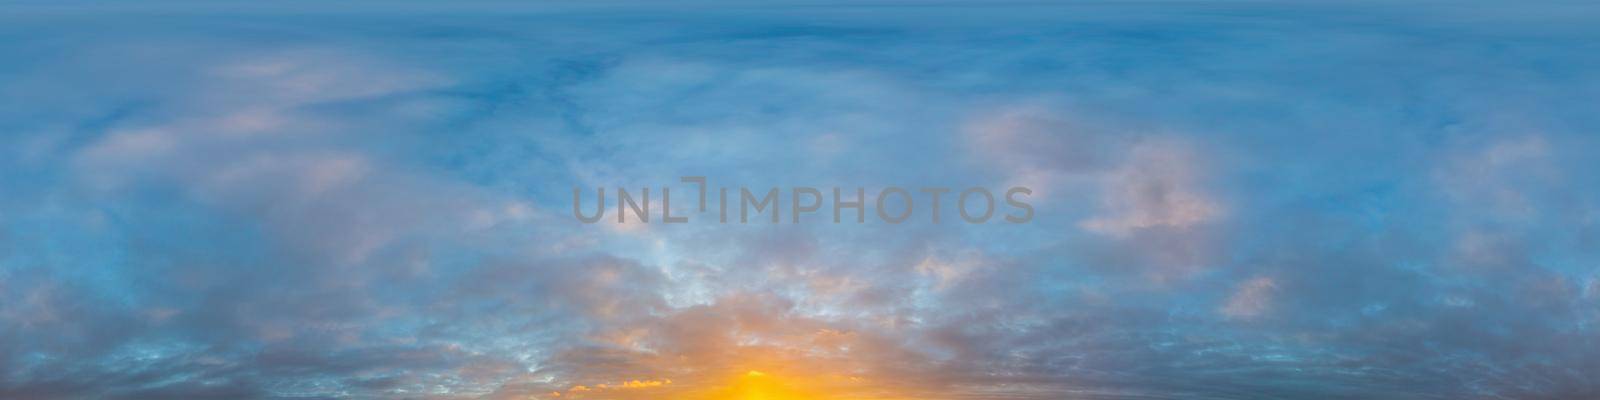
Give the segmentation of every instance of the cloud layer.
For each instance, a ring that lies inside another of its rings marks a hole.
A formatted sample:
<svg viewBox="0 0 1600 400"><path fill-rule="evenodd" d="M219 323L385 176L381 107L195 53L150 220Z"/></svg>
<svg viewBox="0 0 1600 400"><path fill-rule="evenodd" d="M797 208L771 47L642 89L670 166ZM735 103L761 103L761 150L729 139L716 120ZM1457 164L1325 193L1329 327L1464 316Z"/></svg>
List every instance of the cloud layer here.
<svg viewBox="0 0 1600 400"><path fill-rule="evenodd" d="M1600 120L1590 105L1600 94L1600 9L1570 4L1485 11L1381 5L1110 5L975 7L957 5L781 6L672 9L475 4L456 10L354 3L339 7L107 10L78 5L17 4L0 17L0 399L127 398L745 399L750 398L881 399L1593 398L1600 392L1600 190ZM1036 217L1030 224L964 224L947 211L941 224L916 219L904 224L579 224L571 215L571 188L667 186L682 176L708 176L719 187L1031 186Z"/></svg>

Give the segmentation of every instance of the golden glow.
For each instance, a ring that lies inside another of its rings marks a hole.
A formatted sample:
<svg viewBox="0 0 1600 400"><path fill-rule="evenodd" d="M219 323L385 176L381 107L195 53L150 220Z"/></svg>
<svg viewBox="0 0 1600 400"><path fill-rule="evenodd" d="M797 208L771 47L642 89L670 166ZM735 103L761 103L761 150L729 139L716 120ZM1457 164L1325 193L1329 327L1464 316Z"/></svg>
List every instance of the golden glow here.
<svg viewBox="0 0 1600 400"><path fill-rule="evenodd" d="M591 386L587 385L576 385L567 389L566 394L570 396L592 393L597 393L620 390L634 390L653 389L663 387L672 384L671 379L663 379L659 380L629 380L614 384L599 383ZM559 397L563 395L561 391L547 393L546 397Z"/></svg>
<svg viewBox="0 0 1600 400"><path fill-rule="evenodd" d="M666 380L634 380L623 382L620 386L623 388L633 389L657 387L672 383L670 379Z"/></svg>
<svg viewBox="0 0 1600 400"><path fill-rule="evenodd" d="M834 374L808 374L804 371L788 370L777 372L770 370L744 370L744 372L727 374L720 378L700 385L690 384L677 384L668 379L626 380L608 384L574 385L565 391L551 392L534 398L552 399L556 398L630 400L642 399L687 400L871 400L907 399L915 397L887 396L884 388L873 387L868 379L857 376Z"/></svg>
<svg viewBox="0 0 1600 400"><path fill-rule="evenodd" d="M741 375L727 388L713 392L706 400L802 400L818 398L819 396L803 392L792 383L770 374L755 370L751 370Z"/></svg>

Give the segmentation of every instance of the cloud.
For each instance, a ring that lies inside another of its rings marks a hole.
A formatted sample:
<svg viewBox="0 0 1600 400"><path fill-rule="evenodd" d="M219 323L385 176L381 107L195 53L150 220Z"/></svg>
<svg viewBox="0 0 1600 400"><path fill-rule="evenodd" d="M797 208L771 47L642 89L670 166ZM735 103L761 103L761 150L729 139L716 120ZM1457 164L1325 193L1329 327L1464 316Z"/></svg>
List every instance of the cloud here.
<svg viewBox="0 0 1600 400"><path fill-rule="evenodd" d="M1218 311L1226 317L1240 319L1248 319L1257 317L1269 311L1271 307L1272 297L1277 288L1275 283L1271 278L1263 277L1257 277L1244 282L1240 283L1235 291Z"/></svg>
<svg viewBox="0 0 1600 400"><path fill-rule="evenodd" d="M469 398L712 399L755 394L825 399L1096 398L1586 398L1595 392L1596 253L1595 180L1582 173L1595 155L1592 56L1571 48L1593 35L1587 25L1507 15L1313 7L1192 6L1193 13L1149 13L1139 5L1023 6L982 10L957 5L743 10L734 24L725 12L670 10L650 14L576 9L435 15L403 10L375 15L302 6L304 13L194 11L162 16L29 7L0 27L0 48L0 252L0 398ZM1031 224L583 225L568 218L572 187L656 187L686 175L707 175L723 186L1033 186L1038 218Z"/></svg>
<svg viewBox="0 0 1600 400"><path fill-rule="evenodd" d="M1214 220L1222 213L1220 205L1203 193L1199 185L1199 164L1192 152L1179 144L1160 142L1145 142L1130 150L1129 161L1116 172L1104 189L1103 206L1110 209L1110 213L1084 221L1082 227L1095 232L1124 237L1137 230L1156 229L1182 230Z"/></svg>

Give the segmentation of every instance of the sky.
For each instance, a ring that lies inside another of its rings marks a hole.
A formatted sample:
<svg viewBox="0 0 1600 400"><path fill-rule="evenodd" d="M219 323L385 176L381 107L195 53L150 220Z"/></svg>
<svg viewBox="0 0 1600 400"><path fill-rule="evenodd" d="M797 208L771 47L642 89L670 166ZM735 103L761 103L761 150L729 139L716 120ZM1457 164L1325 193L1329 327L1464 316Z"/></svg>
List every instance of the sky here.
<svg viewBox="0 0 1600 400"><path fill-rule="evenodd" d="M210 3L0 2L0 399L597 399L772 400L793 399L1590 399L1600 397L1600 60L1600 7L1578 3L1225 2L640 4L351 2L335 5ZM683 176L705 176L711 188L907 188L1028 187L1035 218L1026 223L931 221L827 223L827 209L798 223L722 224L694 213ZM574 188L672 188L675 213L697 217L687 224L579 222L572 214Z"/></svg>

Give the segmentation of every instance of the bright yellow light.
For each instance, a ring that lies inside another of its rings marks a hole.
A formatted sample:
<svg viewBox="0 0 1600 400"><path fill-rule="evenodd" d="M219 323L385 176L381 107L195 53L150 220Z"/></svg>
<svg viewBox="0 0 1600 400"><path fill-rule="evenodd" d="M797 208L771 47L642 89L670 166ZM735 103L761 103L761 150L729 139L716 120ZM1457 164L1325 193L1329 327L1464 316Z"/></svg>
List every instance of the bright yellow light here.
<svg viewBox="0 0 1600 400"><path fill-rule="evenodd" d="M763 368L763 370L743 370L744 372L725 372L721 379L717 379L697 385L665 379L636 379L571 386L567 390L545 394L542 399L605 400L637 400L641 399L664 400L871 400L910 399L906 397L886 396L881 388L872 388L869 380L858 376L835 374L816 374L806 370L781 368L776 370Z"/></svg>
<svg viewBox="0 0 1600 400"><path fill-rule="evenodd" d="M816 398L794 387L794 385L775 376L759 371L751 370L739 376L732 385L710 397L713 400L807 400Z"/></svg>

